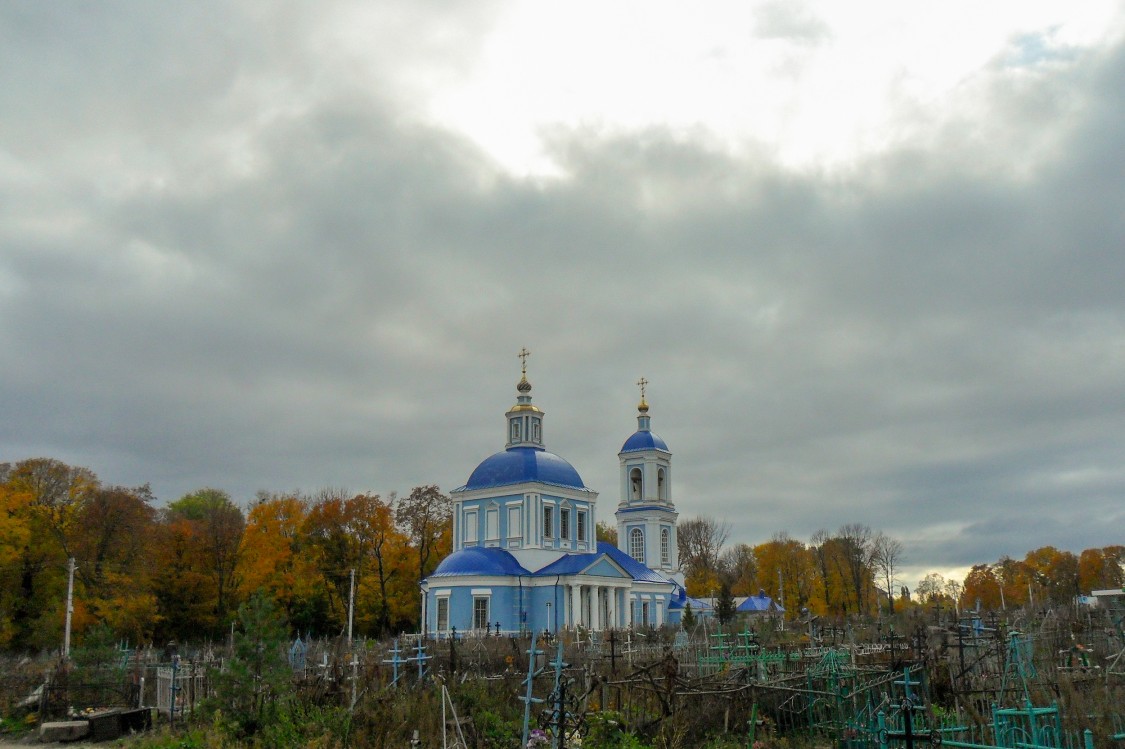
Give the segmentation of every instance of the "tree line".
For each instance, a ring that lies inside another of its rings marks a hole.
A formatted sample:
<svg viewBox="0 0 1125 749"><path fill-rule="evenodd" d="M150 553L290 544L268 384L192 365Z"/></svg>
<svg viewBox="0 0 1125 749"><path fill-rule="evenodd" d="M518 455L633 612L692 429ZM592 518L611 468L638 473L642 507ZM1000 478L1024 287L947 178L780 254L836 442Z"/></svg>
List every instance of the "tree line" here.
<svg viewBox="0 0 1125 749"><path fill-rule="evenodd" d="M941 603L954 607L996 610L1038 602L1064 604L1091 590L1121 588L1125 582L1125 545L1086 549L1078 554L1048 546L1030 551L1022 561L1004 557L996 562L973 565L964 581L946 580L940 573L929 573L912 592L900 581L905 547L900 541L860 523L845 524L834 532L819 530L805 543L778 532L767 542L755 545L740 543L729 545L730 524L707 516L681 521L678 527L680 561L689 596L722 599L724 595L751 596L763 591L782 603L791 614L807 609L810 614L843 618L852 615L868 615L922 604Z"/></svg>
<svg viewBox="0 0 1125 749"><path fill-rule="evenodd" d="M159 509L148 485L132 488L102 484L91 470L44 457L0 465L0 649L55 649L62 640L70 559L75 559L73 629L77 637L95 625L137 644L226 637L238 606L260 591L283 613L293 632L332 636L346 631L350 598L354 587L354 634L373 637L416 629L420 613L418 582L432 572L451 547L451 500L435 486L417 486L406 497L325 489L309 494L260 492L244 511L222 490L202 487ZM1029 552L1023 560L1007 558L973 567L963 582L930 573L912 593L899 581L905 548L901 542L858 522L814 534L807 544L780 532L761 544L729 543L730 524L702 516L678 523L678 551L691 597L750 596L762 591L779 600L792 616L805 609L818 616L865 615L933 602L994 610L1035 601L1068 602L1080 593L1124 585L1125 546L1094 547L1077 555L1048 546ZM599 522L597 539L616 542L614 526Z"/></svg>
<svg viewBox="0 0 1125 749"><path fill-rule="evenodd" d="M72 628L77 635L97 624L134 643L224 638L239 605L260 590L267 594L297 632L331 636L344 632L354 583L354 633L372 636L416 628L420 609L418 584L450 550L451 502L436 486L419 486L403 497L325 489L312 494L260 492L244 512L222 489L202 488L158 509L148 485L134 488L103 485L92 471L53 459L37 458L0 466L0 648L24 650L55 648L62 640L70 559L75 559Z"/></svg>

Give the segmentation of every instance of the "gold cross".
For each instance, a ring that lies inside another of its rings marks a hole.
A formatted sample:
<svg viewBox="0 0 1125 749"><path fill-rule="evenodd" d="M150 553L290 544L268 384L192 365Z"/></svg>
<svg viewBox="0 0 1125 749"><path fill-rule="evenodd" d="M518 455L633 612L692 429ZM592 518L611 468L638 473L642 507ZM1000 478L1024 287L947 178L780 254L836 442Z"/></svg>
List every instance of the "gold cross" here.
<svg viewBox="0 0 1125 749"><path fill-rule="evenodd" d="M525 377L526 373L526 358L532 353L525 348L521 348L520 352L517 357L521 359L522 373Z"/></svg>
<svg viewBox="0 0 1125 749"><path fill-rule="evenodd" d="M642 376L636 384L640 387L641 395L641 400L644 401L645 397L645 390L648 380Z"/></svg>

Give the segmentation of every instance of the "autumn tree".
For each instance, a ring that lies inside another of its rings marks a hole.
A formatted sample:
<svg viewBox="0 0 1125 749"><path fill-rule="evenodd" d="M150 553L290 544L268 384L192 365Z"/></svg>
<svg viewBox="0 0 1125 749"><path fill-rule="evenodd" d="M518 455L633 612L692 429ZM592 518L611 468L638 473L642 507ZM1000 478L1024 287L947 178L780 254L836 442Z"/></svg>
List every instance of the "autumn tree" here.
<svg viewBox="0 0 1125 749"><path fill-rule="evenodd" d="M17 491L25 492L30 502L30 506L66 557L72 556L72 537L77 517L84 502L99 483L94 473L87 468L70 466L58 460L46 458L23 460L11 470L8 480Z"/></svg>
<svg viewBox="0 0 1125 749"><path fill-rule="evenodd" d="M325 621L317 622L318 628L329 626L339 631L346 626L346 610L350 590L352 570L358 568L360 560L355 541L350 532L346 492L326 489L321 491L311 502L302 530L305 537L310 558L321 577L328 604Z"/></svg>
<svg viewBox="0 0 1125 749"><path fill-rule="evenodd" d="M1069 551L1060 550L1052 546L1046 546L1029 552L1023 560L1033 586L1039 590L1042 597L1056 604L1062 604L1073 600L1079 593L1078 571L1079 573L1078 557Z"/></svg>
<svg viewBox="0 0 1125 749"><path fill-rule="evenodd" d="M796 612L805 607L819 615L825 614L824 598L820 595L821 587L815 552L801 542L782 532L777 534L769 541L753 548L757 566L757 578L752 595L760 589L774 592L779 604L783 601L786 608Z"/></svg>
<svg viewBox="0 0 1125 749"><path fill-rule="evenodd" d="M158 613L157 599L152 591L151 563L154 552L152 543L156 529L157 512L152 505L154 498L146 485L138 488L115 487L99 487L91 491L79 510L72 546L76 562L78 598L91 620L103 623L116 635L135 643L148 641L152 637ZM81 622L76 622L75 631L81 630Z"/></svg>
<svg viewBox="0 0 1125 749"><path fill-rule="evenodd" d="M159 630L161 637L181 637L187 632L218 634L224 629L232 611L242 537L245 521L242 512L223 490L207 488L189 494L170 504L163 513L159 539L160 561L156 575L155 591L164 621Z"/></svg>
<svg viewBox="0 0 1125 749"><path fill-rule="evenodd" d="M0 609L0 640L13 647L38 649L54 647L60 642L64 616L67 560L72 555L78 515L85 501L98 484L97 478L89 469L70 466L55 459L35 458L4 466L4 482L0 487L0 540L6 547L0 554Z"/></svg>
<svg viewBox="0 0 1125 749"><path fill-rule="evenodd" d="M606 521L597 521L595 529L595 535L596 541L609 543L614 546L618 545L617 527Z"/></svg>
<svg viewBox="0 0 1125 749"><path fill-rule="evenodd" d="M375 611L373 634L377 636L385 635L391 631L393 605L396 609L396 619L409 618L414 605L417 580L408 571L411 566L408 562L409 552L407 538L397 528L394 521L394 494L387 501L375 494L366 493L353 497L348 504L348 510L353 530L359 542L358 556L361 567L357 579L357 588L367 576L371 581L371 591L375 594L373 603Z"/></svg>
<svg viewBox="0 0 1125 749"><path fill-rule="evenodd" d="M329 591L330 617L341 628L345 626L348 599L354 573L357 602L356 625L371 635L386 634L395 623L413 622L417 601L417 583L410 558L407 538L397 528L394 521L394 497L384 501L379 495L369 493L349 496L338 490L324 490L314 501L306 519L305 528L310 551Z"/></svg>
<svg viewBox="0 0 1125 749"><path fill-rule="evenodd" d="M964 581L961 602L962 608L974 608L979 604L985 610L1001 610L1000 583L990 564L976 564L971 568Z"/></svg>
<svg viewBox="0 0 1125 749"><path fill-rule="evenodd" d="M1023 561L1013 559L1008 556L1004 556L993 565L993 571L1000 583L1002 607L1023 605L1029 602L1030 598L1029 585L1031 581L1030 571Z"/></svg>
<svg viewBox="0 0 1125 749"><path fill-rule="evenodd" d="M318 570L308 549L305 527L309 499L299 493L277 494L260 492L249 510L240 553L239 596L243 601L258 593L268 595L294 628L301 632L321 631L328 609L328 598Z"/></svg>
<svg viewBox="0 0 1125 749"><path fill-rule="evenodd" d="M1083 550L1078 558L1078 587L1084 594L1094 590L1117 589L1125 585L1125 571L1122 566L1125 561L1125 546L1109 546Z"/></svg>

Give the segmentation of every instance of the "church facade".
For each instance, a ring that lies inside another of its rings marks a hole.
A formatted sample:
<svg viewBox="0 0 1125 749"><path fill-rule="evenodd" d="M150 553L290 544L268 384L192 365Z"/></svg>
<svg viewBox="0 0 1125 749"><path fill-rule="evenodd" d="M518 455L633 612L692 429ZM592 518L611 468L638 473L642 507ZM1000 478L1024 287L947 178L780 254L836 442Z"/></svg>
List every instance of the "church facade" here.
<svg viewBox="0 0 1125 749"><path fill-rule="evenodd" d="M643 378L637 428L619 451L620 497L615 513L619 546L595 540L597 493L586 486L574 466L544 447L544 412L533 404L525 361L515 404L505 415L505 448L480 462L465 484L451 492L453 503L452 551L422 583L422 631L433 638L468 632L524 633L584 628L593 630L678 624L686 604L698 611L703 604L687 598L679 571L675 508L672 498L672 456L665 442L651 430Z"/></svg>

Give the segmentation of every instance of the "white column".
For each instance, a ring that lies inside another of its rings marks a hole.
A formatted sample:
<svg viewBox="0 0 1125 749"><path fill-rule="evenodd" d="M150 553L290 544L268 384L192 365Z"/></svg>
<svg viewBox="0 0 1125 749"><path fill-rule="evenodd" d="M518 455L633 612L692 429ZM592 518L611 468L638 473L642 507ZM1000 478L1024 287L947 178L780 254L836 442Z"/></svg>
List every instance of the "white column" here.
<svg viewBox="0 0 1125 749"><path fill-rule="evenodd" d="M577 628L581 623L582 616L581 603L581 586L577 584L571 584L571 601L572 619L571 626Z"/></svg>
<svg viewBox="0 0 1125 749"><path fill-rule="evenodd" d="M600 600L601 586L591 586L591 630L601 630L601 605Z"/></svg>
<svg viewBox="0 0 1125 749"><path fill-rule="evenodd" d="M617 601L620 590L614 586L608 589L609 598L608 607L609 621L608 628L618 628L619 624L617 616Z"/></svg>

